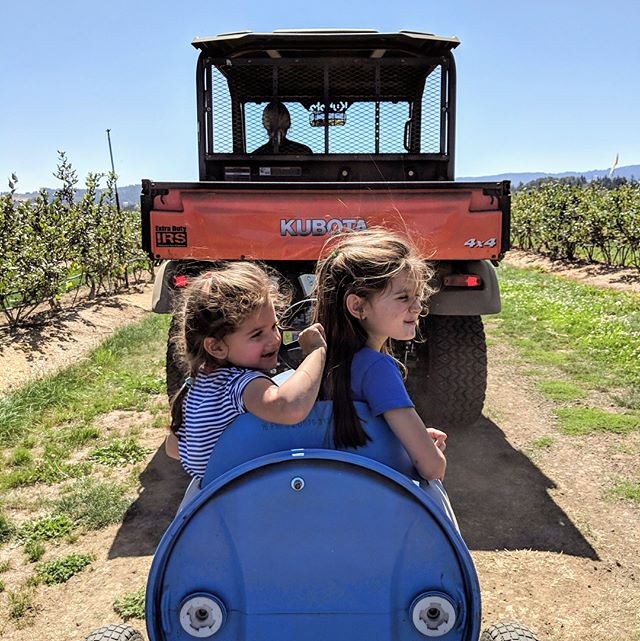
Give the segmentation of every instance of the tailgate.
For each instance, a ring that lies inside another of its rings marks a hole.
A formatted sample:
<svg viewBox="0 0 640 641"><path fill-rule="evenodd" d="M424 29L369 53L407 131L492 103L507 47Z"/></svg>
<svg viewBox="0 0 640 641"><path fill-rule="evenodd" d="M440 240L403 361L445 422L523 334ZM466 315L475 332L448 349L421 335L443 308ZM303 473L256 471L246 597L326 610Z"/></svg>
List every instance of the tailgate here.
<svg viewBox="0 0 640 641"><path fill-rule="evenodd" d="M399 183L347 183L341 184L291 183L154 183L145 179L143 183L142 210L143 246L154 259L213 259L316 260L326 239L333 233L382 226L407 234L416 242L425 256L436 260L499 259L509 246L509 183L467 183L445 182Z"/></svg>

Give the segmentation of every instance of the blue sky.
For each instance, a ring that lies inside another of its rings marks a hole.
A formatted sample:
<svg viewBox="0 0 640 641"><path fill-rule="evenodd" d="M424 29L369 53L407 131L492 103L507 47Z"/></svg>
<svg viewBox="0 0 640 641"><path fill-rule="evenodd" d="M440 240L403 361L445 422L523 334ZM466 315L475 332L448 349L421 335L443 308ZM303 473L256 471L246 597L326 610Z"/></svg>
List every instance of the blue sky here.
<svg viewBox="0 0 640 641"><path fill-rule="evenodd" d="M92 0L24 0L3 4L0 46L0 74L3 90L0 105L0 190L5 190L12 171L19 175L18 192L57 185L53 177L59 149L66 151L82 182L88 173L110 169L106 130L110 128L119 185L138 183L143 177L158 180L197 180L197 161L194 71L198 52L190 45L192 38L239 30L268 31L278 28L364 27L387 31L406 29L458 36L462 43L456 51L458 77L457 176L475 176L524 171L583 171L610 166L617 152L620 165L640 164L640 5L634 0L602 2L570 0L527 2L452 0L323 0L254 2L114 0L106 3Z"/></svg>

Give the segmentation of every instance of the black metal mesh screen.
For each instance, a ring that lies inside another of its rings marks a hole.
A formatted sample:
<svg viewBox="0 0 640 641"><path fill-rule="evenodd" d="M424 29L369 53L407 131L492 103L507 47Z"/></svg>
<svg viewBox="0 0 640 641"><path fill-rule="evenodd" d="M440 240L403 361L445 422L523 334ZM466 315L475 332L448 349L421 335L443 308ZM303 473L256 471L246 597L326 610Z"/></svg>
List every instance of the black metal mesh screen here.
<svg viewBox="0 0 640 641"><path fill-rule="evenodd" d="M269 141L262 123L263 110L275 96L289 110L291 125L286 138L307 146L316 154L390 154L407 153L413 144L412 153L443 153L445 149L443 74L441 66L435 66L425 78L427 67L413 66L362 64L311 64L307 61L301 63L273 64L239 64L222 68L223 72L212 66L211 74L212 104L209 126L210 149L216 153L226 153L236 151L250 153ZM413 130L405 125L414 114ZM232 103L236 105L235 119L232 115Z"/></svg>
<svg viewBox="0 0 640 641"><path fill-rule="evenodd" d="M213 140L209 143L213 145L213 150L217 153L233 153L232 121L231 98L227 81L217 68L213 67L211 76L212 98L212 108L207 114L211 121L212 136Z"/></svg>
<svg viewBox="0 0 640 641"><path fill-rule="evenodd" d="M441 106L446 97L442 92L442 84L443 78L441 66L437 66L426 79L424 89L422 100L422 115L420 149L421 153L444 153L445 149L445 140L444 142L445 131Z"/></svg>

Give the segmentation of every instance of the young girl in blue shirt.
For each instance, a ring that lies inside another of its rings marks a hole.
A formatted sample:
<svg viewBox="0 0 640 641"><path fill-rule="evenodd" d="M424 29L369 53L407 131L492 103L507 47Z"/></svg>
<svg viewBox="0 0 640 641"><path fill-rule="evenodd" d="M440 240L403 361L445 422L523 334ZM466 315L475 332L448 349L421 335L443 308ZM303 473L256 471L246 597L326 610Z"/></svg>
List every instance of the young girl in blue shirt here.
<svg viewBox="0 0 640 641"><path fill-rule="evenodd" d="M181 330L176 337L176 346L190 376L172 402L172 432L177 438L177 448L182 466L193 478L200 479L204 474L208 460L222 432L242 413L249 412L266 421L285 424L296 424L306 417L317 398L326 356L326 347L323 328L317 323L301 332L298 339L306 357L291 377L278 387L267 374L276 366L281 339L276 312L286 306L289 298L279 289L277 278L258 265L246 262L237 262L199 276L187 285L182 294L178 314ZM167 453L175 455L175 441L170 434L167 444Z"/></svg>
<svg viewBox="0 0 640 641"><path fill-rule="evenodd" d="M382 415L409 455L418 474L427 481L438 481L444 478L446 466L444 453L447 435L440 430L425 426L407 393L403 379L402 365L391 355L390 339L406 341L415 338L420 317L426 313L424 305L433 291L429 285L434 270L403 237L383 229L348 233L329 241L326 258L320 261L316 273L316 305L314 319L324 326L328 348L322 392L325 397L333 401L334 439L337 448L356 448L365 445L369 438L355 411L352 401L365 401L375 415Z"/></svg>

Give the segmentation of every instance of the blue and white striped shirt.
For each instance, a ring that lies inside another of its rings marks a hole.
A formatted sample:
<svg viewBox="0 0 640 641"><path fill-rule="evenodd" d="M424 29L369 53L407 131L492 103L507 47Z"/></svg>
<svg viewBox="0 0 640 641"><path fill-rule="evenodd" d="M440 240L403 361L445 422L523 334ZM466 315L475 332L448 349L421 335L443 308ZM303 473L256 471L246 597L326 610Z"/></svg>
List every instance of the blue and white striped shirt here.
<svg viewBox="0 0 640 641"><path fill-rule="evenodd" d="M238 416L247 411L242 399L243 392L248 384L257 378L270 378L265 374L259 371L233 367L220 367L209 373L198 373L183 402L183 422L176 434L179 440L179 455L183 467L192 477L203 478L209 458L221 434L233 421Z"/></svg>

